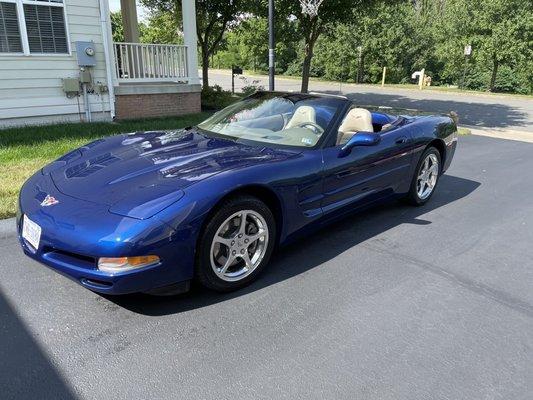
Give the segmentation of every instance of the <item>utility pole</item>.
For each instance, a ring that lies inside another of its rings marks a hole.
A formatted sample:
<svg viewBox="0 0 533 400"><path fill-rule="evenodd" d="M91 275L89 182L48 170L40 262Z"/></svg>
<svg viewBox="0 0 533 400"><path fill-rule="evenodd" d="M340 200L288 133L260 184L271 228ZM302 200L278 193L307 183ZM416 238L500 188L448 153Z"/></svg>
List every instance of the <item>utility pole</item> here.
<svg viewBox="0 0 533 400"><path fill-rule="evenodd" d="M362 47L361 45L357 48L359 53L358 62L358 69L356 83L361 83L362 73Z"/></svg>
<svg viewBox="0 0 533 400"><path fill-rule="evenodd" d="M274 17L275 13L274 4L274 0L269 0L268 21L269 19L269 90L274 92L275 88L274 78L275 74L275 36Z"/></svg>

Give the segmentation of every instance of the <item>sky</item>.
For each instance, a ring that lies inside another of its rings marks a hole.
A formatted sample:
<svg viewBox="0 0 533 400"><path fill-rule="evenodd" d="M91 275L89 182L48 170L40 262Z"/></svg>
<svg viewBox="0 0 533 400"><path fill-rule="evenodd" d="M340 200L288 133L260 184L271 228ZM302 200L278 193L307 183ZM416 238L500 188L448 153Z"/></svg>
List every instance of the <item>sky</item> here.
<svg viewBox="0 0 533 400"><path fill-rule="evenodd" d="M142 21L146 19L146 10L140 5L138 1L137 2L137 8L138 18L141 22ZM120 0L109 0L110 12L120 11Z"/></svg>

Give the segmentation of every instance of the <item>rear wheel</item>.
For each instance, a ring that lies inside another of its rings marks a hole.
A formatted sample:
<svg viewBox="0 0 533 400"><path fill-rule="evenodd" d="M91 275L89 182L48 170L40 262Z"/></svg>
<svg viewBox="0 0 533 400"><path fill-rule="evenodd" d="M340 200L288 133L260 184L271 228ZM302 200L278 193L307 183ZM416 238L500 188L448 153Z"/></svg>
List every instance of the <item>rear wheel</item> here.
<svg viewBox="0 0 533 400"><path fill-rule="evenodd" d="M199 240L195 273L198 281L205 287L219 291L230 291L238 289L252 282L268 262L274 247L276 236L276 229L274 217L269 208L257 198L249 196L243 196L228 200L218 208L205 228Z"/></svg>
<svg viewBox="0 0 533 400"><path fill-rule="evenodd" d="M414 175L408 195L406 196L406 200L413 205L420 206L426 203L431 198L438 183L441 171L441 159L439 151L433 147L429 147L423 154L420 160Z"/></svg>

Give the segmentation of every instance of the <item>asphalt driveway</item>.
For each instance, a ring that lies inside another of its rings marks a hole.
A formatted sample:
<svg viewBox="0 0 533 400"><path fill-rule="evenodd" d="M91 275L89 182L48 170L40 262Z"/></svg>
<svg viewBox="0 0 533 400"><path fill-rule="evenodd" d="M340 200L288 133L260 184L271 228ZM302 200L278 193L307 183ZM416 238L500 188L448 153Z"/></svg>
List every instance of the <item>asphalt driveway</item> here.
<svg viewBox="0 0 533 400"><path fill-rule="evenodd" d="M454 164L442 180L430 204L418 209L395 203L350 218L283 250L258 282L244 290L225 296L198 289L182 298L156 298L139 295L110 299L94 294L23 256L12 232L0 236L0 398L5 399L45 398L184 399L531 399L533 394L533 144L475 136L461 137Z"/></svg>

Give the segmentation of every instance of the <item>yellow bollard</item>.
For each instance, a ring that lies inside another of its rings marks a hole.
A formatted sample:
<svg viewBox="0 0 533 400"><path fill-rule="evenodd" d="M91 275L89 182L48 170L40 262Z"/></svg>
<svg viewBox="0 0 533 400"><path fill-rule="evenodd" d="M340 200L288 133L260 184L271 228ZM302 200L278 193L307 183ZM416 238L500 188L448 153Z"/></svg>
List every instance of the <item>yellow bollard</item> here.
<svg viewBox="0 0 533 400"><path fill-rule="evenodd" d="M386 69L388 68L384 67L383 68L382 81L381 85L383 88L385 84L386 74Z"/></svg>

